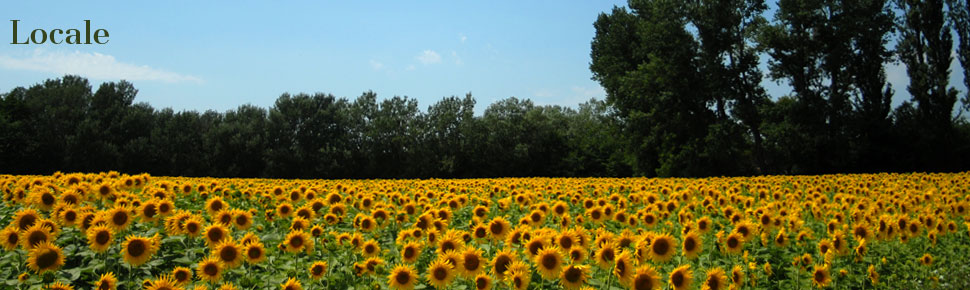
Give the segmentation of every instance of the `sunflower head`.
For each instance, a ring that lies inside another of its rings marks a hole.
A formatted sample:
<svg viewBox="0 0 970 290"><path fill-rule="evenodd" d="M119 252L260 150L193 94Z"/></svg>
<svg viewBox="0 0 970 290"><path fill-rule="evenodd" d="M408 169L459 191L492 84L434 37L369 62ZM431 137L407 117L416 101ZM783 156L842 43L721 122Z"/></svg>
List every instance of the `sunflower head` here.
<svg viewBox="0 0 970 290"><path fill-rule="evenodd" d="M537 267L540 274L545 280L555 280L562 270L563 258L558 248L551 247L541 249L535 256L533 261Z"/></svg>
<svg viewBox="0 0 970 290"><path fill-rule="evenodd" d="M408 290L413 289L417 281L418 277L416 271L409 265L403 264L395 266L387 277L388 279L388 284L392 289L403 290L407 289Z"/></svg>
<svg viewBox="0 0 970 290"><path fill-rule="evenodd" d="M310 265L309 270L310 277L315 280L319 280L321 278L326 274L327 270L327 262L323 261L317 261Z"/></svg>
<svg viewBox="0 0 970 290"><path fill-rule="evenodd" d="M100 290L115 290L117 287L117 279L113 272L107 272L109 273L102 274L99 279L95 284L95 289Z"/></svg>
<svg viewBox="0 0 970 290"><path fill-rule="evenodd" d="M831 278L829 269L829 265L815 265L812 274L812 284L820 288L827 287L831 282Z"/></svg>
<svg viewBox="0 0 970 290"><path fill-rule="evenodd" d="M438 258L429 265L427 272L427 281L436 288L441 289L447 288L451 283L454 278L454 266L445 259L443 258Z"/></svg>
<svg viewBox="0 0 970 290"><path fill-rule="evenodd" d="M303 290L302 283L301 285L300 281L295 278L289 278L288 280L281 284L281 289L284 290Z"/></svg>
<svg viewBox="0 0 970 290"><path fill-rule="evenodd" d="M560 281L564 289L570 289L574 290L582 287L590 277L590 270L588 266L568 265L562 269L559 275Z"/></svg>
<svg viewBox="0 0 970 290"><path fill-rule="evenodd" d="M683 265L676 268L671 272L669 279L670 284L673 289L678 290L689 289L691 284L692 284L693 274L690 269L690 265Z"/></svg>
<svg viewBox="0 0 970 290"><path fill-rule="evenodd" d="M192 270L188 268L184 267L175 267L170 274L170 275L176 283L177 285L181 286L185 285L192 281L193 275Z"/></svg>
<svg viewBox="0 0 970 290"><path fill-rule="evenodd" d="M48 241L37 244L29 250L27 263L29 268L39 274L49 271L55 271L64 265L65 257L60 247Z"/></svg>
<svg viewBox="0 0 970 290"><path fill-rule="evenodd" d="M493 285L492 277L487 274L483 272L476 276L474 280L475 288L477 290L488 290L492 289Z"/></svg>
<svg viewBox="0 0 970 290"><path fill-rule="evenodd" d="M654 237L649 247L649 255L651 259L656 262L666 262L670 260L673 256L676 251L676 248L674 240L669 234L661 234Z"/></svg>
<svg viewBox="0 0 970 290"><path fill-rule="evenodd" d="M151 257L158 249L158 243L152 238L136 236L128 236L122 246L122 255L125 261L134 266L138 266L143 264L148 261Z"/></svg>
<svg viewBox="0 0 970 290"><path fill-rule="evenodd" d="M98 226L93 226L87 230L86 235L88 242L89 246L94 252L101 253L105 252L111 245L114 239L114 235L113 231L109 227L102 225Z"/></svg>
<svg viewBox="0 0 970 290"><path fill-rule="evenodd" d="M221 262L217 258L213 257L209 257L199 262L198 267L197 265L196 273L201 280L212 282L216 282L221 279L224 268Z"/></svg>
<svg viewBox="0 0 970 290"><path fill-rule="evenodd" d="M716 268L709 269L706 274L706 278L702 286L702 290L714 290L727 289L728 285L725 271L719 267L714 267Z"/></svg>
<svg viewBox="0 0 970 290"><path fill-rule="evenodd" d="M691 259L697 258L703 247L703 243L701 237L697 232L692 231L683 237L682 247L683 255L688 258Z"/></svg>

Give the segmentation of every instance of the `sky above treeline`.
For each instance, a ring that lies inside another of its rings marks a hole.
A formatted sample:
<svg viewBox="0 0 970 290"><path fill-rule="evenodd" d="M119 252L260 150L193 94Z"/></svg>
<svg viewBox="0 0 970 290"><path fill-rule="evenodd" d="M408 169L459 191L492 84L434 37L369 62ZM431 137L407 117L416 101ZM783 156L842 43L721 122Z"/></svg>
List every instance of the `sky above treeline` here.
<svg viewBox="0 0 970 290"><path fill-rule="evenodd" d="M270 3L253 1L95 2L18 1L7 3L0 15L5 23L0 29L0 92L73 73L88 78L94 86L107 81L129 80L140 90L135 102L146 102L157 108L171 107L176 110L230 110L247 103L268 108L283 93L326 93L353 99L371 89L381 98L404 96L417 99L422 110L444 97L471 93L478 101L476 112L481 113L487 105L507 97L528 98L541 105L574 106L591 98L604 99L606 94L590 73L590 43L596 32L592 24L600 13L609 12L614 5L625 6L626 1L309 1ZM21 41L34 29L85 29L84 20L90 20L92 29L107 29L110 42L102 45L40 44L12 44L14 19L19 20L17 36ZM896 103L909 98L904 89L908 79L901 63L888 66L889 79L897 92ZM765 86L774 97L789 93L786 87L766 79ZM955 61L952 85L962 90L959 64Z"/></svg>

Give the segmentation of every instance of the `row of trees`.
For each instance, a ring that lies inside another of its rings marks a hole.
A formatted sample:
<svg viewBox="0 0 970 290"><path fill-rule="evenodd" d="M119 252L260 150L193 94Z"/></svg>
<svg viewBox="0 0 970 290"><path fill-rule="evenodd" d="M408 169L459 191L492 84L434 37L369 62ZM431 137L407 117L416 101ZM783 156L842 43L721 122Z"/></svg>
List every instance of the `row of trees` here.
<svg viewBox="0 0 970 290"><path fill-rule="evenodd" d="M616 108L632 159L631 164L637 175L684 176L763 173L814 173L876 171L950 171L967 169L970 161L970 130L961 115L970 103L965 93L955 115L954 109L959 93L948 83L954 51L964 69L970 62L970 8L966 0L780 0L769 21L765 0L699 0L695 1L631 0L628 8L618 8L597 18L590 68L607 93L607 102ZM913 98L892 109L892 98L896 91L886 80L886 66L895 60L905 64L911 83L905 88ZM773 100L761 85L766 73L770 79L791 86L791 93ZM761 58L767 57L768 71L764 73L758 66ZM964 70L964 82L970 85L970 70Z"/></svg>
<svg viewBox="0 0 970 290"><path fill-rule="evenodd" d="M67 76L25 88L16 88L3 95L0 104L0 173L50 173L58 170L91 172L117 170L133 173L148 172L156 175L321 178L485 177L496 176L628 176L632 174L612 131L616 126L605 102L592 100L575 109L556 106L538 106L527 100L508 98L490 105L481 116L474 116L475 100L471 95L444 98L422 111L415 99L396 97L379 100L373 92L367 92L353 100L322 94L281 95L269 110L247 104L226 112L157 110L144 103L133 103L137 90L127 81L104 83L94 91L85 78Z"/></svg>

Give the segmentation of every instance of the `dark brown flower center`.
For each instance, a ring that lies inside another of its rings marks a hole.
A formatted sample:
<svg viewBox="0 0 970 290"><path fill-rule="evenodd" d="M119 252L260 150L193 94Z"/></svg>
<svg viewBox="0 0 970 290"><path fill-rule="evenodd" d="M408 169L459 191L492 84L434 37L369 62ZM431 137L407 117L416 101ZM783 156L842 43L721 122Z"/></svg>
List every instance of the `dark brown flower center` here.
<svg viewBox="0 0 970 290"><path fill-rule="evenodd" d="M135 257L140 257L146 252L147 246L143 241L139 240L133 240L128 244L127 249L129 255Z"/></svg>

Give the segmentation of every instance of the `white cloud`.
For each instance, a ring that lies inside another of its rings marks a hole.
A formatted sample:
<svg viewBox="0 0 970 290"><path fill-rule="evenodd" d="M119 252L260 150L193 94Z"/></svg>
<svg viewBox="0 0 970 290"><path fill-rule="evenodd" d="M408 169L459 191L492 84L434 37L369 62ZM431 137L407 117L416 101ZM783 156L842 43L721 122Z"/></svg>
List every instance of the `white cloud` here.
<svg viewBox="0 0 970 290"><path fill-rule="evenodd" d="M465 43L466 39L467 41L467 35L466 37L463 33L459 33L459 38L461 42L461 43Z"/></svg>
<svg viewBox="0 0 970 290"><path fill-rule="evenodd" d="M384 66L384 64L378 61L374 60L370 60L369 62L371 67L375 70L381 70Z"/></svg>
<svg viewBox="0 0 970 290"><path fill-rule="evenodd" d="M456 51L452 51L451 54L452 57L454 61L455 65L462 65L463 63L463 61L460 56L459 57Z"/></svg>
<svg viewBox="0 0 970 290"><path fill-rule="evenodd" d="M56 73L61 74L74 74L94 79L117 80L115 79L158 81L173 83L180 82L192 82L201 83L203 79L193 76L180 74L150 67L146 65L137 65L118 61L115 57L95 52L91 53L76 51L72 53L47 51L42 49L36 49L33 53L22 57L6 55L0 55L0 68L11 70L21 70Z"/></svg>
<svg viewBox="0 0 970 290"><path fill-rule="evenodd" d="M428 65L437 63L441 62L441 56L436 52L432 50L424 50L420 55L416 57L422 64Z"/></svg>
<svg viewBox="0 0 970 290"><path fill-rule="evenodd" d="M410 66L406 67L407 72L408 71L412 71L416 69L417 68L413 65L408 65Z"/></svg>

